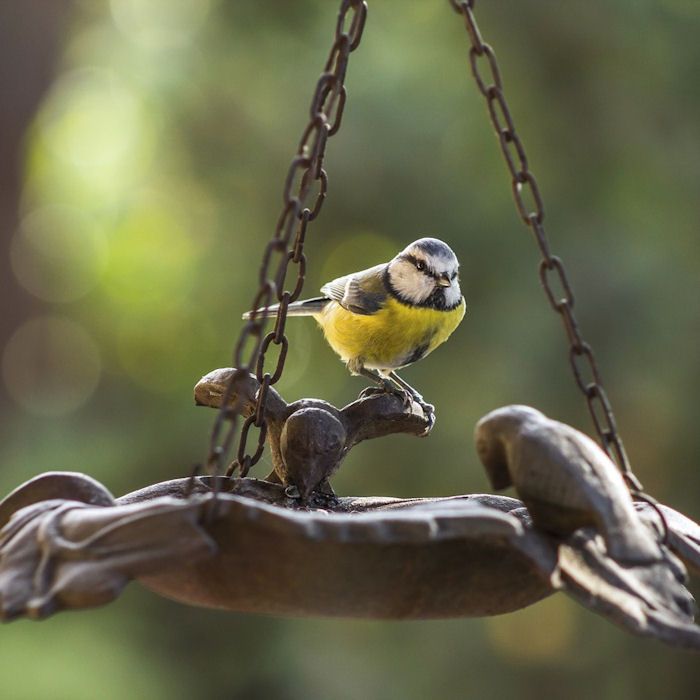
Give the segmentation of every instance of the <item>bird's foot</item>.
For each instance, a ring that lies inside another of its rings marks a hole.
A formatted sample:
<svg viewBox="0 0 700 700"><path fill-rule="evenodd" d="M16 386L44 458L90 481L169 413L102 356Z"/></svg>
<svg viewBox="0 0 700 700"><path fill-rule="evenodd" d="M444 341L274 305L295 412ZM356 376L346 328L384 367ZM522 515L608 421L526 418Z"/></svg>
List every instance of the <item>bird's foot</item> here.
<svg viewBox="0 0 700 700"><path fill-rule="evenodd" d="M364 399L372 396L389 394L394 395L400 398L405 409L409 409L412 405L415 399L415 397L409 392L401 388L388 385L389 386L373 387L368 387L361 391L358 398Z"/></svg>
<svg viewBox="0 0 700 700"><path fill-rule="evenodd" d="M428 424L422 436L429 434L435 423L435 409L433 405L426 402L421 394L407 385L406 386L396 385L387 381L380 386L371 386L364 389L360 392L359 398L362 399L377 395L388 394L394 394L400 398L405 410L411 410L414 403L420 407Z"/></svg>
<svg viewBox="0 0 700 700"><path fill-rule="evenodd" d="M429 429L432 428L435 421L435 409L434 405L427 403L421 394L413 389L406 389L405 393L409 398L408 404L416 403L422 410L426 418L430 423Z"/></svg>
<svg viewBox="0 0 700 700"><path fill-rule="evenodd" d="M391 392L400 398L405 409L411 409L414 402L416 398L409 392L402 388L394 388Z"/></svg>
<svg viewBox="0 0 700 700"><path fill-rule="evenodd" d="M421 394L414 389L408 387L404 390L409 397L409 405L417 404L421 409L427 422L426 428L421 436L427 436L431 431L435 423L435 409L434 405L427 403Z"/></svg>

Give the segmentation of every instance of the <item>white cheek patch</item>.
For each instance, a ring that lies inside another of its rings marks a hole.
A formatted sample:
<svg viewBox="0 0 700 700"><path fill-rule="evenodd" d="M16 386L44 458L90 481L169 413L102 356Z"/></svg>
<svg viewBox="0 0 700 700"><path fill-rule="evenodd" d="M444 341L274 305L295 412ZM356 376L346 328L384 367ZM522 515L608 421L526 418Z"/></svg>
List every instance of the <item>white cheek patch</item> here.
<svg viewBox="0 0 700 700"><path fill-rule="evenodd" d="M397 261L391 265L390 274L390 281L395 291L402 297L414 303L420 303L426 300L430 296L434 289L434 281L429 277L416 269L414 265L408 261Z"/></svg>

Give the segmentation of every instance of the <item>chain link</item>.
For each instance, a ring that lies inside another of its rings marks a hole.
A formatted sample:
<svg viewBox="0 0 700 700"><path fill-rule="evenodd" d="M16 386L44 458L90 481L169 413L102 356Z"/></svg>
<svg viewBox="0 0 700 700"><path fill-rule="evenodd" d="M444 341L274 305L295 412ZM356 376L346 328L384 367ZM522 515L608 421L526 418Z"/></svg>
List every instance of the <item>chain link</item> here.
<svg viewBox="0 0 700 700"><path fill-rule="evenodd" d="M666 537L668 530L664 516L655 500L643 492L643 487L632 471L591 346L584 340L574 313L575 300L572 287L562 260L551 252L543 224L545 216L543 201L537 181L529 166L524 146L516 130L513 118L504 93L501 74L494 51L483 39L474 15L475 0L448 0L454 10L463 17L470 42L469 59L472 74L479 91L485 99L490 119L499 141L507 167L510 173L515 204L521 219L532 231L542 257L539 270L541 282L550 305L561 317L569 343L569 360L576 383L584 396L596 431L605 452L616 462L631 493L638 499L648 502L660 516Z"/></svg>
<svg viewBox="0 0 700 700"><path fill-rule="evenodd" d="M319 214L327 194L328 178L323 166L328 138L336 133L340 127L347 97L344 84L349 55L360 43L367 15L367 3L360 0L342 0L338 14L333 44L311 99L310 117L286 176L283 191L283 207L272 238L265 248L259 274L259 288L252 302L250 318L242 328L233 353L233 363L237 370L227 384L211 434L207 464L208 470L215 475L222 473L224 464L235 440L237 421L242 409L242 401L238 399L230 406L232 397L236 396L243 380L253 369L260 384L253 413L246 416L242 426L235 459L226 472L229 476L238 467L242 477L257 463L263 453L267 429L264 417L264 410L269 390L282 376L288 349L285 329L288 306L301 295L305 279L306 263L304 244L308 226ZM273 330L266 333L268 320L265 313L275 300L279 302ZM275 345L278 355L273 372L266 368L267 352ZM290 264L296 267L295 283L291 290L284 288ZM253 430L257 430L256 446L251 455L247 446Z"/></svg>

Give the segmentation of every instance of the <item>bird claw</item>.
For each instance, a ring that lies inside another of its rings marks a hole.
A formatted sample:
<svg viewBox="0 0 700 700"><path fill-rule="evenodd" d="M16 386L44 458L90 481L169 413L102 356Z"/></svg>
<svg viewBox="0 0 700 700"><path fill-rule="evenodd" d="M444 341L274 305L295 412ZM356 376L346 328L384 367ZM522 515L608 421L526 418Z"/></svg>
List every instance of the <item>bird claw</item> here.
<svg viewBox="0 0 700 700"><path fill-rule="evenodd" d="M401 388L388 386L389 387L374 387L370 386L362 390L359 395L359 398L364 399L372 396L389 394L394 395L400 398L405 409L409 409L416 399L411 393Z"/></svg>
<svg viewBox="0 0 700 700"><path fill-rule="evenodd" d="M395 395L401 399L404 409L411 409L415 402L421 409L427 422L427 427L422 435L425 436L431 431L435 423L435 407L431 404L427 403L420 394L410 392L401 388L387 387L376 387L370 386L362 390L359 395L360 400L373 396L385 394L391 394Z"/></svg>
<svg viewBox="0 0 700 700"><path fill-rule="evenodd" d="M366 398L370 396L390 394L396 395L405 399L407 397L412 400L411 394L403 389L395 386L388 382L380 386L369 386L362 390L359 395L360 398Z"/></svg>
<svg viewBox="0 0 700 700"><path fill-rule="evenodd" d="M396 389L394 392L402 401L403 405L405 409L410 409L414 401L414 396L411 395L410 392L400 389Z"/></svg>

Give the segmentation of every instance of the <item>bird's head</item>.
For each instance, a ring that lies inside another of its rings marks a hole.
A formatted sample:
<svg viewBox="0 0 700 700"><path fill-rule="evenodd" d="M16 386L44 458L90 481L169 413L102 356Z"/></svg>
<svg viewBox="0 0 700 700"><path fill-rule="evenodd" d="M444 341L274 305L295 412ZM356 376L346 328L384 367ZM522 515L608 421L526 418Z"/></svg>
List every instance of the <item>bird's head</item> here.
<svg viewBox="0 0 700 700"><path fill-rule="evenodd" d="M462 298L459 282L459 263L452 249L446 243L434 238L421 238L408 246L389 262L387 269L387 281L392 292L402 301L408 304L443 309L450 309L459 305Z"/></svg>

